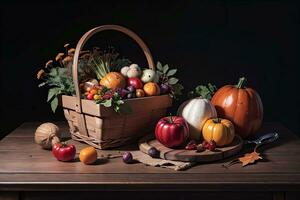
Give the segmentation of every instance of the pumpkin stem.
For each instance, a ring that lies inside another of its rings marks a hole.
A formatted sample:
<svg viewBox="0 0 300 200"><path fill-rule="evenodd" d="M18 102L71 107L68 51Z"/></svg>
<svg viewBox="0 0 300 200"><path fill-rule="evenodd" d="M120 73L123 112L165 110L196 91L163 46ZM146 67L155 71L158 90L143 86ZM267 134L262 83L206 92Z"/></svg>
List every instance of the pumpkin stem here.
<svg viewBox="0 0 300 200"><path fill-rule="evenodd" d="M247 80L245 77L241 77L240 79L239 77L239 81L237 85L235 86L240 89L241 88L243 88L243 86Z"/></svg>
<svg viewBox="0 0 300 200"><path fill-rule="evenodd" d="M214 118L212 121L215 123L221 123L221 118Z"/></svg>
<svg viewBox="0 0 300 200"><path fill-rule="evenodd" d="M169 117L170 123L174 123L174 122L171 114Z"/></svg>

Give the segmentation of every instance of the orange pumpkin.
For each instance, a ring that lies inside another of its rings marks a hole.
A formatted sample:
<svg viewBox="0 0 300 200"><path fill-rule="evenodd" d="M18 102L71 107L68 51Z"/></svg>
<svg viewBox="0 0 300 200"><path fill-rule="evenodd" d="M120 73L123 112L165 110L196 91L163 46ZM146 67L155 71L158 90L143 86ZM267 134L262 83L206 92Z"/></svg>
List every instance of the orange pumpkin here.
<svg viewBox="0 0 300 200"><path fill-rule="evenodd" d="M147 96L155 96L160 94L160 89L158 85L159 84L157 84L153 82L149 82L145 84L143 88L144 91Z"/></svg>
<svg viewBox="0 0 300 200"><path fill-rule="evenodd" d="M243 85L246 80L244 77L240 79L238 85L228 85L224 86L217 91L214 95L211 101L215 107L217 111L219 117L224 118L230 120L234 124L236 133L237 134L244 138L246 138L251 135L254 135L260 127L262 123L263 117L263 107L261 99L258 93L253 89L249 88L245 88Z"/></svg>
<svg viewBox="0 0 300 200"><path fill-rule="evenodd" d="M126 83L125 79L123 75L117 72L110 72L104 76L100 81L100 85L104 86L111 89L121 88L125 88L126 84Z"/></svg>

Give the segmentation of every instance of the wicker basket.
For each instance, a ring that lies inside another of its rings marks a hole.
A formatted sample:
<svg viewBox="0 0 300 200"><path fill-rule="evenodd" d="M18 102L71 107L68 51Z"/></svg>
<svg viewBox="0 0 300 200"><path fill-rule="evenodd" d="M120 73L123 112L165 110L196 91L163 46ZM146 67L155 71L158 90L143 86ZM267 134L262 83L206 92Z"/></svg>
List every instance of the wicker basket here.
<svg viewBox="0 0 300 200"><path fill-rule="evenodd" d="M114 112L112 108L107 108L89 100L81 99L80 89L78 83L78 63L79 53L86 42L90 37L96 33L107 30L115 30L123 33L131 37L142 49L146 57L149 67L154 70L155 68L151 53L145 43L141 39L141 38L127 28L115 25L104 25L92 29L83 35L76 47L73 64L73 79L75 87L76 96L62 96L62 103L64 110L64 114L70 127L70 131L73 139L79 141L83 142L100 149L104 149L121 146L135 141L142 136L154 130L156 122L166 113L166 109L171 106L172 102L171 98L167 95L156 96L123 100L132 108L133 112L130 114L118 114Z"/></svg>

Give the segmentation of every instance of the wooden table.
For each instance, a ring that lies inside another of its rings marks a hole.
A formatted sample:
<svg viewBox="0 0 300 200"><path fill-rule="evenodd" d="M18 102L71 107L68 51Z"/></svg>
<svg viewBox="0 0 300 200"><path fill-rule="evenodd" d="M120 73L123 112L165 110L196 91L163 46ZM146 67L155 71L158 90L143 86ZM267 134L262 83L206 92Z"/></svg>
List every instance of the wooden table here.
<svg viewBox="0 0 300 200"><path fill-rule="evenodd" d="M198 199L209 200L218 198L223 200L228 199L232 200L236 199L251 200L285 199L292 200L300 199L300 139L286 128L278 123L271 123L265 124L260 132L272 131L277 130L280 135L280 140L266 147L262 156L266 159L252 166L242 167L238 164L226 169L221 166L225 161L198 165L186 171L179 172L166 169L151 167L139 163L127 165L122 162L120 158L111 159L106 162L99 162L95 165L87 166L78 161L66 163L57 161L52 155L50 151L44 150L34 143L33 138L34 131L39 123L24 123L0 142L0 199L20 199L24 200L43 199L70 199L74 196L78 199L118 199L123 198L130 199ZM73 142L79 150L87 145ZM57 123L61 128L67 131L67 126L63 123ZM117 153L113 151L98 151L102 154Z"/></svg>

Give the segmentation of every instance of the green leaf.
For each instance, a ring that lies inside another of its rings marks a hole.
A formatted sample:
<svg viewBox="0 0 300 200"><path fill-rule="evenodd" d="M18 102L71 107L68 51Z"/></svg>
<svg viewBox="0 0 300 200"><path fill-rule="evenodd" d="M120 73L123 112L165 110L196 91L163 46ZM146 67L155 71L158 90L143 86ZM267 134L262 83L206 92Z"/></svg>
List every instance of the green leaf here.
<svg viewBox="0 0 300 200"><path fill-rule="evenodd" d="M174 85L174 84L178 83L179 80L176 78L173 77L169 79L168 82L170 85Z"/></svg>
<svg viewBox="0 0 300 200"><path fill-rule="evenodd" d="M175 97L176 96L182 95L182 91L184 88L181 84L177 83L178 84L172 85L172 89L174 93Z"/></svg>
<svg viewBox="0 0 300 200"><path fill-rule="evenodd" d="M114 108L113 108L115 112L119 113L120 111L120 106L116 105L115 104Z"/></svg>
<svg viewBox="0 0 300 200"><path fill-rule="evenodd" d="M107 100L101 103L103 106L107 107L111 107L112 105L112 99L108 99L110 100Z"/></svg>
<svg viewBox="0 0 300 200"><path fill-rule="evenodd" d="M215 93L217 91L217 87L216 86L211 84L212 83L208 83L208 87L211 92Z"/></svg>
<svg viewBox="0 0 300 200"><path fill-rule="evenodd" d="M52 88L50 88L48 92L48 96L47 101L48 102L54 97L58 95L60 92L60 88L56 87Z"/></svg>
<svg viewBox="0 0 300 200"><path fill-rule="evenodd" d="M124 102L123 100L119 100L115 102L117 105L121 105L125 103Z"/></svg>
<svg viewBox="0 0 300 200"><path fill-rule="evenodd" d="M159 71L163 71L163 69L162 65L158 60L157 64L157 68Z"/></svg>
<svg viewBox="0 0 300 200"><path fill-rule="evenodd" d="M58 75L58 68L51 68L51 71L50 69L49 75L54 77Z"/></svg>
<svg viewBox="0 0 300 200"><path fill-rule="evenodd" d="M54 114L58 106L58 98L56 97L54 98L53 98L50 104L51 104L51 108Z"/></svg>
<svg viewBox="0 0 300 200"><path fill-rule="evenodd" d="M177 71L177 69L172 69L168 71L167 75L168 77L171 76L175 75Z"/></svg>
<svg viewBox="0 0 300 200"><path fill-rule="evenodd" d="M169 69L169 67L167 63L166 65L164 65L163 69L163 73L167 73L167 72Z"/></svg>
<svg viewBox="0 0 300 200"><path fill-rule="evenodd" d="M67 68L63 68L59 67L61 68L57 68L58 75L65 75L67 72Z"/></svg>
<svg viewBox="0 0 300 200"><path fill-rule="evenodd" d="M214 85L210 84L207 85L209 86L200 85L195 88L194 91L190 92L191 95L196 96L200 96L209 100L211 99L213 95L215 90L216 90L216 87Z"/></svg>

